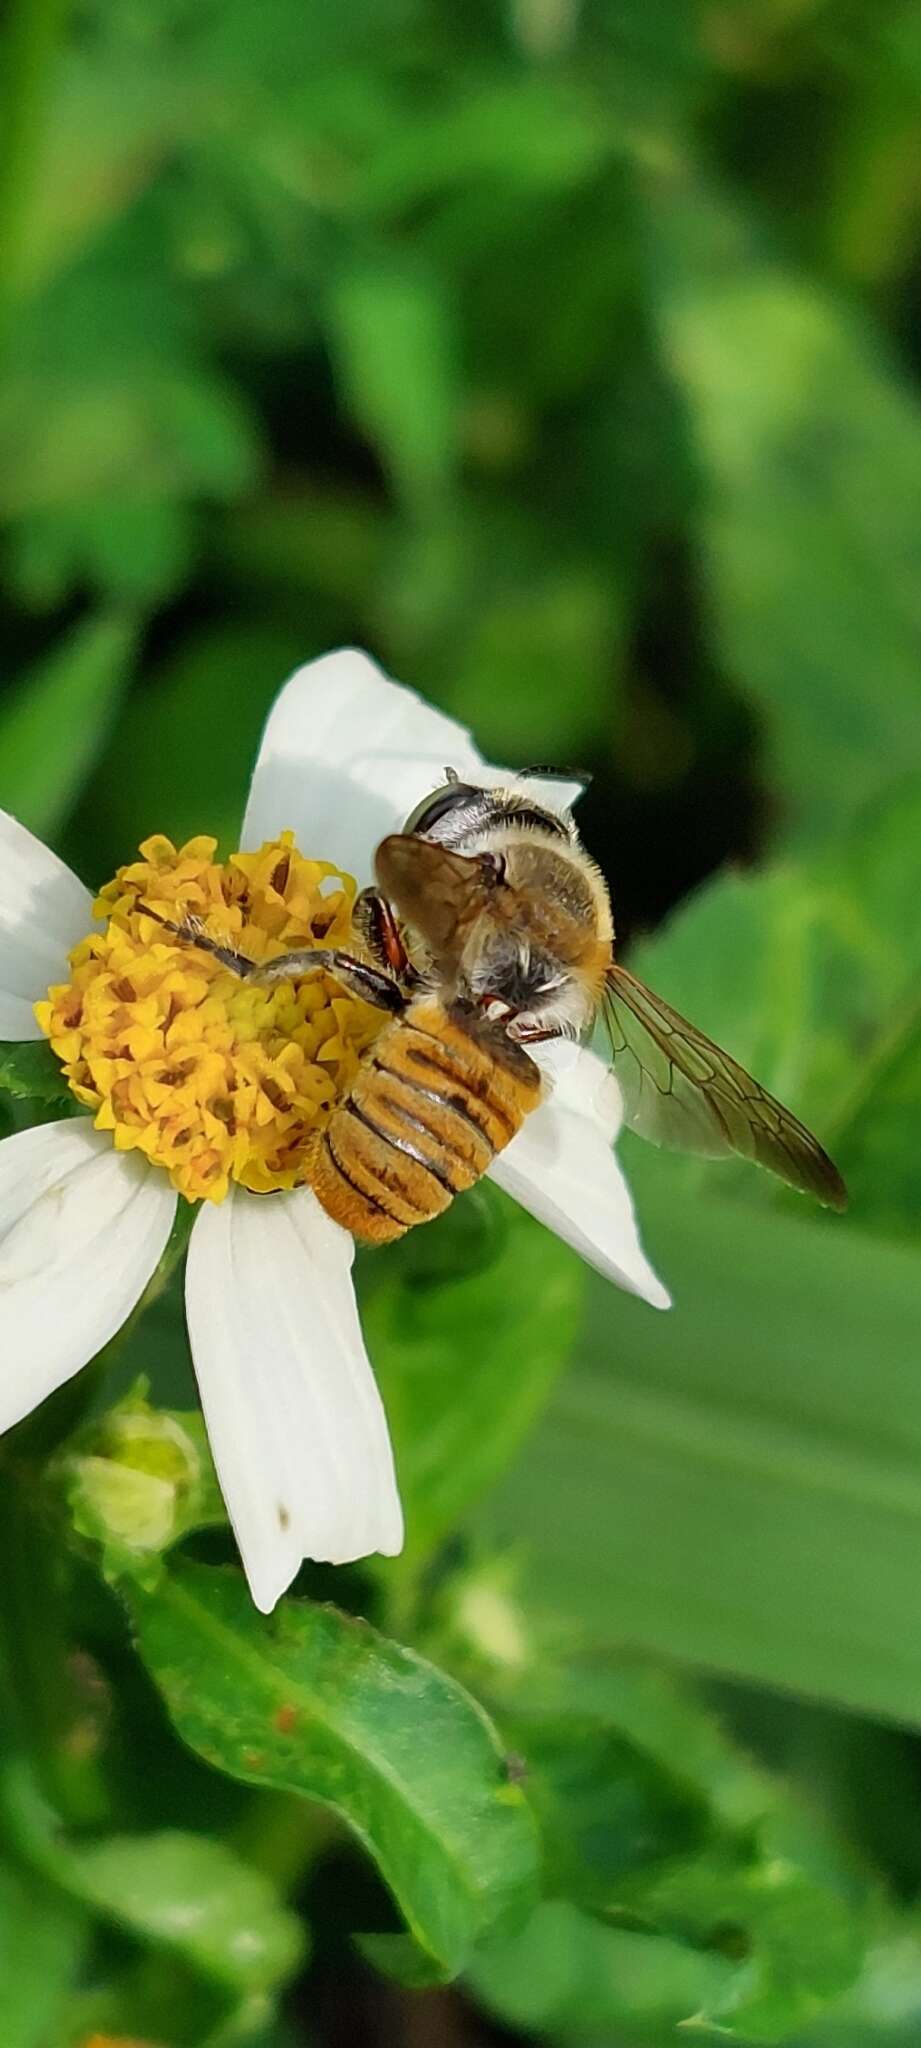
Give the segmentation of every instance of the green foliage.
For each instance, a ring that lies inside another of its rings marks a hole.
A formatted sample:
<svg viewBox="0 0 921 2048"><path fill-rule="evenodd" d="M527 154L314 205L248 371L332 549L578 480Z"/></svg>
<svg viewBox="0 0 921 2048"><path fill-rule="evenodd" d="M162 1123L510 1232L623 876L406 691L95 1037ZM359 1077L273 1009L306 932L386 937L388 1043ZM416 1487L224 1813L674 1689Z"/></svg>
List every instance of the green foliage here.
<svg viewBox="0 0 921 2048"><path fill-rule="evenodd" d="M592 2023L566 1989L574 1954L592 1977L609 2025L624 2018L620 1965L638 1977L637 2017L684 2020L744 2039L778 2041L856 1980L874 1921L846 1858L784 1791L734 1749L719 1726L670 1676L630 1657L582 1653L554 1658L542 1645L524 1667L496 1678L505 1727L526 1760L528 1789L544 1827L549 1889L571 1903L556 1920L541 1906L532 1923L549 1945L545 1962L512 1998L523 1999L526 2016L577 2034ZM505 2017L522 2017L508 1997L530 1952L528 1930L508 1945L487 1949L482 1987Z"/></svg>
<svg viewBox="0 0 921 2048"><path fill-rule="evenodd" d="M543 1404L577 1333L583 1296L583 1271L570 1253L492 1188L484 1185L447 1217L438 1233L415 1233L396 1249L384 1273L368 1259L369 1288L364 1298L364 1322L393 1436L408 1527L405 1561L409 1569L444 1536L505 1466ZM522 1271L533 1275L524 1299L517 1283ZM466 1333L463 1347L451 1337L458 1329Z"/></svg>
<svg viewBox="0 0 921 2048"><path fill-rule="evenodd" d="M851 1185L849 1215L828 1219L753 1171L621 1148L649 1247L676 1300L665 1318L616 1293L489 1187L358 1271L363 1322L394 1435L409 1536L404 1557L335 1573L310 1569L270 1622L249 1607L194 1397L181 1300L186 1211L139 1311L103 1359L0 1447L0 2040L11 2048L83 2048L95 2036L192 2048L322 2048L360 2023L372 2043L415 2030L483 2047L494 2019L532 2041L665 2048L683 2030L810 2048L916 2048L921 2020L919 1723L921 941L917 913L921 802L919 30L904 0L701 0L513 0L498 10L392 0L336 8L241 1L12 1L0 30L0 801L97 885L152 831L237 843L251 761L275 689L296 663L339 643L361 644L465 723L497 760L572 764L595 775L582 815L637 969L817 1128ZM78 1111L45 1042L0 1047L0 1134Z"/></svg>
<svg viewBox="0 0 921 2048"><path fill-rule="evenodd" d="M671 2032L717 1996L733 1974L728 1961L663 1937L644 1935L598 1922L564 1899L542 1903L518 1938L486 1951L478 1958L469 1980L477 1994L506 2024L564 2041L606 2041L618 2038L621 2028L646 2039L649 2028Z"/></svg>
<svg viewBox="0 0 921 2048"><path fill-rule="evenodd" d="M296 1917L280 1907L265 1877L236 1860L225 1844L177 1831L134 1837L111 1836L75 1855L69 1883L88 1903L144 1941L178 1952L194 1969L215 1978L238 1995L269 1990L289 1976L302 1957L303 1941Z"/></svg>
<svg viewBox="0 0 921 2048"><path fill-rule="evenodd" d="M10 1865L0 1866L0 2019L3 2040L12 2048L44 2048L55 2036L68 1991L83 1962L89 1932L85 1915L44 1881Z"/></svg>
<svg viewBox="0 0 921 2048"><path fill-rule="evenodd" d="M75 630L25 679L10 706L0 716L0 801L35 833L48 835L61 825L100 748L120 694L125 687L134 638L130 620L102 616Z"/></svg>
<svg viewBox="0 0 921 2048"><path fill-rule="evenodd" d="M490 1511L501 1532L528 1540L535 1598L604 1630L726 1671L918 1723L917 1533L921 1511L918 1347L921 1281L915 1254L803 1216L786 1216L704 1195L675 1202L667 1184L671 1161L654 1159L638 1181L650 1242L675 1294L672 1316L651 1322L635 1304L592 1283L582 1355Z"/></svg>
<svg viewBox="0 0 921 2048"><path fill-rule="evenodd" d="M17 1101L54 1109L58 1114L75 1109L75 1101L59 1063L48 1042L43 1039L18 1043L0 1042L0 1091Z"/></svg>
<svg viewBox="0 0 921 2048"><path fill-rule="evenodd" d="M703 189L688 193L684 177L670 181L649 210L655 305L671 367L683 392L702 477L701 549L720 658L765 705L779 783L795 835L816 838L886 786L898 759L917 764L921 750L921 701L917 686L919 611L917 537L912 513L921 467L921 420L876 337L826 291L802 280L763 250L747 223Z"/></svg>
<svg viewBox="0 0 921 2048"><path fill-rule="evenodd" d="M184 1566L149 1593L135 1587L128 1597L141 1655L161 1689L180 1735L208 1761L236 1777L321 1800L342 1815L373 1855L418 1943L449 1975L461 1968L477 1938L506 1921L520 1918L529 1903L535 1876L535 1836L521 1793L503 1780L501 1747L493 1729L471 1698L422 1659L379 1635L366 1624L326 1608L290 1602L268 1623L255 1613L239 1574Z"/></svg>

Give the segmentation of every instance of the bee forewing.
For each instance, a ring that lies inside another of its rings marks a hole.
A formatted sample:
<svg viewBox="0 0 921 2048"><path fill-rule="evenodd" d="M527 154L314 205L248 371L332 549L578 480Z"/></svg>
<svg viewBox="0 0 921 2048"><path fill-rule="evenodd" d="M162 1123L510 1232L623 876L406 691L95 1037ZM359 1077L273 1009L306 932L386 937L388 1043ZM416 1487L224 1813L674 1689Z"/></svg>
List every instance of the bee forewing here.
<svg viewBox="0 0 921 2048"><path fill-rule="evenodd" d="M736 1062L626 970L615 964L609 972L604 999L604 1012L612 1049L615 1073L623 1095L625 1121L641 1136L658 1145L712 1157L738 1154L762 1165L796 1188L839 1210L845 1208L848 1194L836 1167L811 1133Z"/></svg>
<svg viewBox="0 0 921 2048"><path fill-rule="evenodd" d="M436 844L408 834L394 834L381 841L375 856L376 876L382 890L400 918L416 930L437 960L453 956L457 952L459 931L480 913L488 901L488 888L481 859L458 855Z"/></svg>

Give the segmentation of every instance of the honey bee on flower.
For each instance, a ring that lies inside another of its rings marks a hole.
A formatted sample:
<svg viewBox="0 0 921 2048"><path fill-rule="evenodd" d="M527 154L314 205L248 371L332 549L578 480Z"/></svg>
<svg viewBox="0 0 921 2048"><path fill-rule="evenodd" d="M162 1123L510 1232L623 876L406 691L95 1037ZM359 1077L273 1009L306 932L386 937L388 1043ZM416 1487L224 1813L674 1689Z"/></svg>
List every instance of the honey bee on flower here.
<svg viewBox="0 0 921 2048"><path fill-rule="evenodd" d="M316 968L272 979L272 960L350 954L358 883L370 882L374 852L444 785L446 763L460 786L514 790L516 779L483 763L465 730L386 678L366 656L346 650L306 665L283 688L267 724L240 835L244 850L219 863L213 841L199 837L181 848L152 837L97 897L13 818L0 816L0 1035L10 1040L48 1035L76 1098L90 1114L18 1133L0 1143L0 1428L9 1428L96 1354L133 1310L164 1252L180 1198L199 1204L186 1259L186 1305L191 1351L218 1475L256 1605L268 1612L306 1559L336 1562L400 1550L403 1526L386 1422L362 1337L351 1278L353 1234L335 1219L315 1168L319 1145L389 1024L376 983ZM513 1129L482 1153L487 1174L618 1284L663 1308L668 1298L644 1256L613 1144L622 1114L618 1084L592 1051L555 1037L522 1055L548 1078ZM579 785L542 783L541 807L564 821ZM365 947L355 963L373 975Z"/></svg>

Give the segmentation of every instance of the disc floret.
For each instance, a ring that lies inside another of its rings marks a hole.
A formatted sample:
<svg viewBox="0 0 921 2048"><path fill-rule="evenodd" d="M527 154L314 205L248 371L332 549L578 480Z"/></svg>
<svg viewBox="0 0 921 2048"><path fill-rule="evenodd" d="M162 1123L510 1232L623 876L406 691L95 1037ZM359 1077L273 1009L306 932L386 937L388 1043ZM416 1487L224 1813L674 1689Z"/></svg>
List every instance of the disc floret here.
<svg viewBox="0 0 921 2048"><path fill-rule="evenodd" d="M70 1087L121 1151L137 1149L166 1170L177 1190L189 1200L222 1201L233 1181L257 1193L293 1188L309 1180L311 1154L336 1102L349 1088L362 1053L380 1029L382 1014L345 991L324 971L268 986L242 979L213 956L169 934L146 907L177 924L193 922L203 933L256 962L298 949L349 945L355 882L335 865L302 856L288 832L251 853L238 852L218 862L215 839L197 836L178 849L163 835L145 840L138 860L120 869L96 900L95 915L106 923L79 943L70 955L71 978L34 1006L37 1018L63 1065Z"/></svg>

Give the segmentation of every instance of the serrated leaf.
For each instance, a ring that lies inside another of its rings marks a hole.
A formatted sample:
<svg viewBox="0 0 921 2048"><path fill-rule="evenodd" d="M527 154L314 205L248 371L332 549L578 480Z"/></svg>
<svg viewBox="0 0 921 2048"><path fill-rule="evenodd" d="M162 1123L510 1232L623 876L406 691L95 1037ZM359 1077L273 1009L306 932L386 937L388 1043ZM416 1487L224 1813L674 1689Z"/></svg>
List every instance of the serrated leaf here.
<svg viewBox="0 0 921 2048"><path fill-rule="evenodd" d="M47 1105L58 1105L73 1112L76 1104L60 1065L49 1043L44 1039L18 1043L0 1043L0 1090L19 1100L32 1100Z"/></svg>
<svg viewBox="0 0 921 2048"><path fill-rule="evenodd" d="M501 1745L486 1716L460 1687L410 1651L330 1608L288 1599L268 1621L255 1613L238 1572L180 1564L149 1594L136 1586L126 1594L141 1653L184 1740L215 1767L253 1784L278 1787L330 1805L352 1827L376 1862L420 1947L452 1973L461 1968L474 1943L490 1929L521 1916L532 1900L536 1874L536 1837L521 1792L503 1779Z"/></svg>

